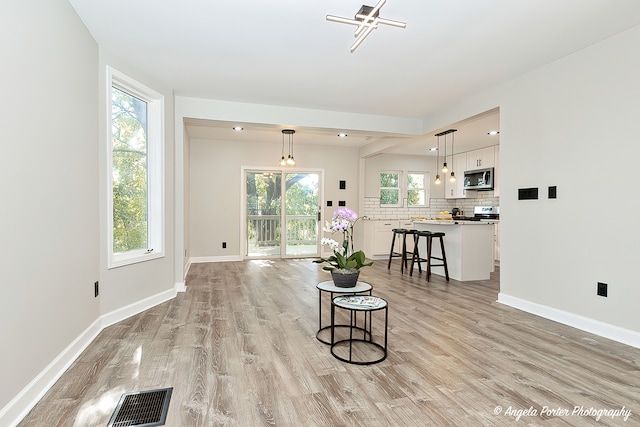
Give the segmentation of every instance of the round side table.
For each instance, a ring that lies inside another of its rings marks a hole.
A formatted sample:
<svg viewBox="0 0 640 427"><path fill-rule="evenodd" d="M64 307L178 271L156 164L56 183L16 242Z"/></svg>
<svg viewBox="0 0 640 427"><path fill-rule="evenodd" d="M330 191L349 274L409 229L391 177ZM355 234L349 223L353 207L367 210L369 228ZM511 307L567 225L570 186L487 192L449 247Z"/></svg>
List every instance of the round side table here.
<svg viewBox="0 0 640 427"><path fill-rule="evenodd" d="M340 296L333 298L331 309L331 354L336 358L344 362L361 365L368 365L380 362L387 358L388 312L388 304L386 300L373 296L352 295L354 296ZM347 310L350 312L349 338L337 340L335 338L335 314L336 308ZM372 330L373 321L371 313L384 310L384 340L383 344L374 341ZM357 312L364 312L364 327L357 327ZM354 337L354 331L362 331L362 338ZM354 344L359 347L354 356ZM370 358L366 357L369 353L375 356ZM345 354L348 347L348 356ZM337 352L340 347L340 354Z"/></svg>
<svg viewBox="0 0 640 427"><path fill-rule="evenodd" d="M335 294L348 295L355 295L363 293L367 293L371 296L372 287L369 283L358 281L355 287L347 288L337 287L332 280L319 282L316 287L319 291L319 309L318 313L319 325L316 337L319 341L330 346L331 342L320 337L320 333L324 330L331 328L332 324L322 327L322 292L329 292L331 300L333 301ZM335 325L335 327L350 327L350 325Z"/></svg>

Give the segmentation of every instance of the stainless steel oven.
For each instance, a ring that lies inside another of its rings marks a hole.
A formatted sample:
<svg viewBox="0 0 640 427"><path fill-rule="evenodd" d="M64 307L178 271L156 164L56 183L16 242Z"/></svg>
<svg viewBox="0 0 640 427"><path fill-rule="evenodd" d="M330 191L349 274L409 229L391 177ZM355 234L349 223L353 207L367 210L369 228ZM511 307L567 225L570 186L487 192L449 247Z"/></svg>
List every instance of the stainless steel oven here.
<svg viewBox="0 0 640 427"><path fill-rule="evenodd" d="M453 214L452 219L462 221L470 221L493 220L499 220L499 206L475 206L473 210L473 216L467 216L463 215L461 210L457 208L453 208Z"/></svg>
<svg viewBox="0 0 640 427"><path fill-rule="evenodd" d="M474 218L483 219L492 219L496 220L499 219L499 206L474 206Z"/></svg>

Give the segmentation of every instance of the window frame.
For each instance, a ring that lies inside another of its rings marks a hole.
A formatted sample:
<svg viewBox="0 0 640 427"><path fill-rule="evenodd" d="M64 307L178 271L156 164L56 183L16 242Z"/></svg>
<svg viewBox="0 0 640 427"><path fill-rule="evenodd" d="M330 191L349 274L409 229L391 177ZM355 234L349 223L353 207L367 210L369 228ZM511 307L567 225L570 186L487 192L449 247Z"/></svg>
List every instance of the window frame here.
<svg viewBox="0 0 640 427"><path fill-rule="evenodd" d="M107 65L106 99L107 121L106 131L107 137L106 175L107 197L107 268L109 269L165 257L165 165L164 96L143 84ZM126 252L114 253L113 222L113 156L112 109L112 87L147 102L147 238L147 248L134 250Z"/></svg>
<svg viewBox="0 0 640 427"><path fill-rule="evenodd" d="M407 208L420 208L429 207L430 203L430 176L429 172L425 171L407 171L407 179L405 180L406 186L406 191L405 193L407 201ZM416 204L409 204L409 190L420 190L424 192L424 199L425 203L420 205ZM423 175L423 187L410 187L409 182L409 175Z"/></svg>
<svg viewBox="0 0 640 427"><path fill-rule="evenodd" d="M403 181L402 175L403 175L402 171L396 170L381 170L378 176L379 192L379 203L380 207L385 208L393 208L402 206L402 197L403 193L402 186ZM398 200L396 204L382 204L382 190L398 190ZM399 186L395 187L382 187L381 176L383 174L397 174L398 176L397 181Z"/></svg>

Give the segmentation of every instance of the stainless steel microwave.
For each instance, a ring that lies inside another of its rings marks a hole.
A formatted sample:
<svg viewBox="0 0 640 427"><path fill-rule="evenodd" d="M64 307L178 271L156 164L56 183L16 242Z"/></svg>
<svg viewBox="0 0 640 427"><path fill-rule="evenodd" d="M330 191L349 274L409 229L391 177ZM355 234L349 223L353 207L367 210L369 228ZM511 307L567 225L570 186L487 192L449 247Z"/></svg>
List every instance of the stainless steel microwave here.
<svg viewBox="0 0 640 427"><path fill-rule="evenodd" d="M494 187L494 168L487 168L483 169L468 171L464 171L464 188L471 190L492 190Z"/></svg>

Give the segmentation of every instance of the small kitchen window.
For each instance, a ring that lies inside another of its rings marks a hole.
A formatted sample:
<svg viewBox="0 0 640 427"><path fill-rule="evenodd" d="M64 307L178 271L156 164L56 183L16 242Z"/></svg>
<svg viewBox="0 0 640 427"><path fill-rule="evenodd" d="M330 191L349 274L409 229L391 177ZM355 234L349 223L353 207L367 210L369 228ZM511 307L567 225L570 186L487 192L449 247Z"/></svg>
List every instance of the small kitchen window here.
<svg viewBox="0 0 640 427"><path fill-rule="evenodd" d="M430 181L429 174L425 172L409 172L407 175L407 207L425 207L429 206L429 197L428 190L429 186L427 185Z"/></svg>
<svg viewBox="0 0 640 427"><path fill-rule="evenodd" d="M380 207L396 207L400 206L400 193L401 195L400 182L401 172L397 171L384 171L380 173Z"/></svg>

